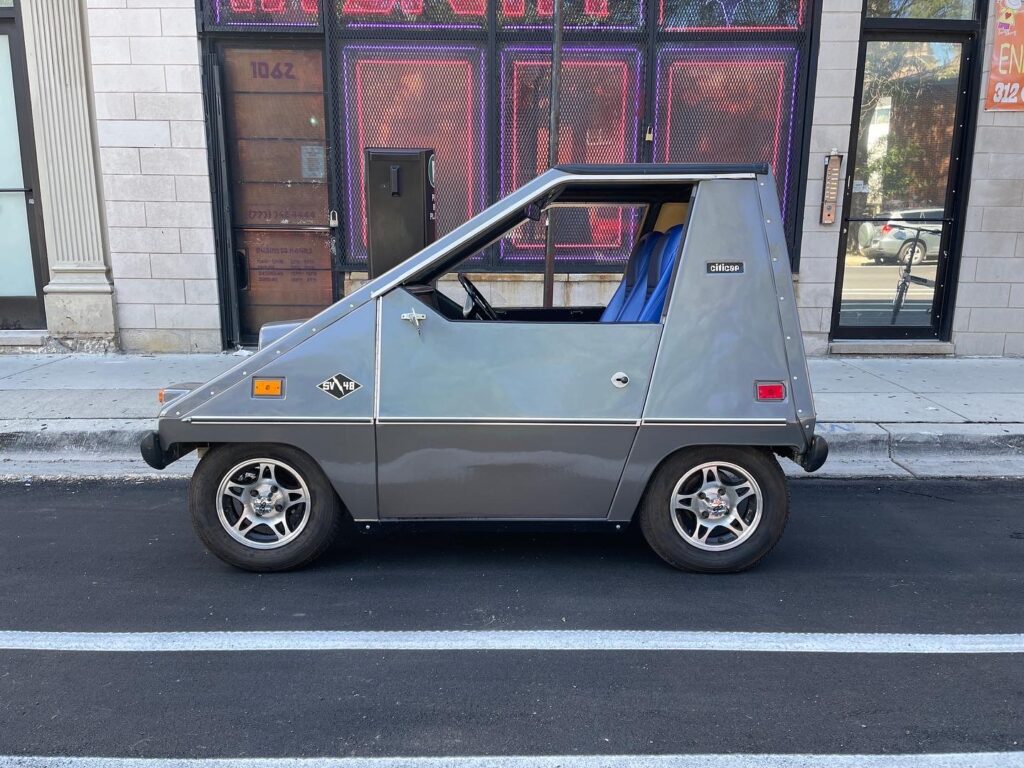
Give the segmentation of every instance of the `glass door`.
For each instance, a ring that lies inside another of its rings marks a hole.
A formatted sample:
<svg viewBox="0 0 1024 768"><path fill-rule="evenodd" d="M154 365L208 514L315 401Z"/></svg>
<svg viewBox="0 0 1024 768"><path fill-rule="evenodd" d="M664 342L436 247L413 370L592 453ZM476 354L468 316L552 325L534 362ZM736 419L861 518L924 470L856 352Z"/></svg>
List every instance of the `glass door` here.
<svg viewBox="0 0 1024 768"><path fill-rule="evenodd" d="M974 40L969 36L912 33L871 35L867 30L861 46L861 78L851 147L832 326L832 338L940 338L948 327L954 245L962 195L965 118L974 53Z"/></svg>
<svg viewBox="0 0 1024 768"><path fill-rule="evenodd" d="M27 91L21 66L23 60L14 20L0 16L0 138L0 211L0 326L0 330L45 328L41 288L44 280L34 253L34 197L30 182L30 154L22 150L32 137L28 119Z"/></svg>

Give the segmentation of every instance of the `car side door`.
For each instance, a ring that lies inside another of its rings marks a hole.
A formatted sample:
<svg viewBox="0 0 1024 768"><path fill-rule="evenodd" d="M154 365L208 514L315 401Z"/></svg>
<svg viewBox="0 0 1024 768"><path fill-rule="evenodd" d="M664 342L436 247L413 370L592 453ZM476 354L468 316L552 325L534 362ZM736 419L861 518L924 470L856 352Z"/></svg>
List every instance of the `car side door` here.
<svg viewBox="0 0 1024 768"><path fill-rule="evenodd" d="M481 322L450 320L399 286L378 299L378 400L376 404L379 510L381 518L602 519L606 517L639 424L662 331L661 323Z"/></svg>

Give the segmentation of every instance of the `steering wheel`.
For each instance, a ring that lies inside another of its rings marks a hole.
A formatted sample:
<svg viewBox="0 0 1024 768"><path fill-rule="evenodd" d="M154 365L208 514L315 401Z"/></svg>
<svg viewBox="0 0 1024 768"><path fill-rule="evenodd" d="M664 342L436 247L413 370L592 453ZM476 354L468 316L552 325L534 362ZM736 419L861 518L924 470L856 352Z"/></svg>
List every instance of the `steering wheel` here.
<svg viewBox="0 0 1024 768"><path fill-rule="evenodd" d="M493 321L498 319L497 314L493 308L480 291L471 281L465 273L458 273L458 279L467 294L467 301L463 308L463 314L464 318L469 318L475 309L478 314L484 319Z"/></svg>

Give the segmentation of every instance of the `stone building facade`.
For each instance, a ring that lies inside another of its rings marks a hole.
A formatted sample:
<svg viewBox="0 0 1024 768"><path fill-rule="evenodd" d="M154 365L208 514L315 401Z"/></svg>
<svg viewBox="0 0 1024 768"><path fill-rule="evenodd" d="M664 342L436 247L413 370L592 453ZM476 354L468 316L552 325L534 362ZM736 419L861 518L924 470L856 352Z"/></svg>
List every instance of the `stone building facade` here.
<svg viewBox="0 0 1024 768"><path fill-rule="evenodd" d="M34 258L41 263L45 327L9 327L0 331L0 348L119 349L128 352L215 352L231 346L226 262L218 221L224 173L209 145L214 134L210 120L224 105L211 90L210 67L215 65L195 0L15 0L9 26L22 42L24 81L19 124L23 144L32 144L38 185ZM943 324L931 338L895 338L890 334L850 338L837 331L837 274L842 246L858 222L846 222L843 196L854 187L841 183L836 224L820 224L825 156L836 150L845 156L840 179L861 183L849 168L851 142L858 130L866 40L884 36L865 16L875 0L822 0L806 20L812 40L806 87L810 108L793 117L804 143L802 215L796 217L799 252L797 294L806 345L811 354L877 353L1024 356L1024 111L986 112L980 102L992 52L992 7L979 10L981 42L968 62L969 45L962 50L962 83L981 106L956 113L970 120L965 141L957 198L969 201L951 226L960 233L944 243L950 249L943 286L948 302ZM615 288L616 276L583 271L558 275L560 293L596 302ZM480 276L487 289L530 301L539 292L539 276L509 273ZM336 292L341 295L364 277L357 269L339 276ZM892 265L878 285L894 283L900 267ZM847 273L860 268L859 257L846 253ZM882 289L870 287L864 294L882 296Z"/></svg>

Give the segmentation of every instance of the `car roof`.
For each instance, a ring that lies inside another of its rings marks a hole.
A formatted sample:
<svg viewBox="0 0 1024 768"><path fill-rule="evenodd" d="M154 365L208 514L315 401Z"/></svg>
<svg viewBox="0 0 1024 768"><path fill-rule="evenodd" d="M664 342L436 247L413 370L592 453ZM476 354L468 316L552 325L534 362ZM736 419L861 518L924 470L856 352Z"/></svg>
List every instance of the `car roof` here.
<svg viewBox="0 0 1024 768"><path fill-rule="evenodd" d="M769 171L767 163L734 163L730 164L702 163L624 163L622 164L564 164L555 166L554 170L577 176L599 175L606 176L620 174L624 176L649 175L684 176L707 176L743 174L766 175Z"/></svg>

